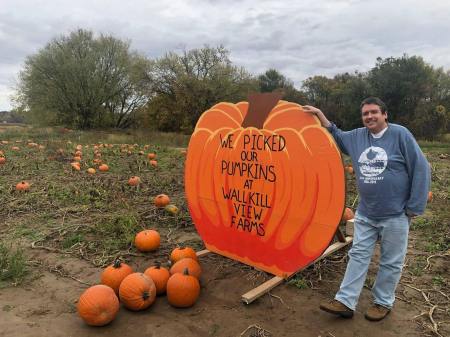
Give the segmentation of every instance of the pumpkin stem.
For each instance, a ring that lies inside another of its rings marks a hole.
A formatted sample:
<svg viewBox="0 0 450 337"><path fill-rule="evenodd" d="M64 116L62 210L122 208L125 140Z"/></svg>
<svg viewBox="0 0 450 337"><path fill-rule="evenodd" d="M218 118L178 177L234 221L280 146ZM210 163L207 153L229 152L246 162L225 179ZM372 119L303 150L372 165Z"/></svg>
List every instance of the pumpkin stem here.
<svg viewBox="0 0 450 337"><path fill-rule="evenodd" d="M161 263L158 261L156 261L155 264L155 269L160 269L161 267Z"/></svg>
<svg viewBox="0 0 450 337"><path fill-rule="evenodd" d="M150 296L149 292L148 291L144 291L142 295L143 300L146 301Z"/></svg>
<svg viewBox="0 0 450 337"><path fill-rule="evenodd" d="M115 268L120 268L121 266L121 262L119 258L118 258L114 261L113 266Z"/></svg>
<svg viewBox="0 0 450 337"><path fill-rule="evenodd" d="M249 105L247 114L242 124L242 127L254 127L258 129L262 129L265 120L270 112L276 105L283 95L281 92L274 92L270 93L254 93L249 95L248 98Z"/></svg>
<svg viewBox="0 0 450 337"><path fill-rule="evenodd" d="M183 272L184 275L191 275L189 273L189 269L186 267Z"/></svg>

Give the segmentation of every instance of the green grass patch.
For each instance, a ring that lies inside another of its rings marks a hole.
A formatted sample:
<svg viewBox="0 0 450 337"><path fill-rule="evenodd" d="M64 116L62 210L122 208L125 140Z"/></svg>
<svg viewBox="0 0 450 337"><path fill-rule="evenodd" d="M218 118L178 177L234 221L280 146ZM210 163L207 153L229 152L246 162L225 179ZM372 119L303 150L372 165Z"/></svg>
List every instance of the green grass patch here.
<svg viewBox="0 0 450 337"><path fill-rule="evenodd" d="M288 281L288 284L292 285L298 288L299 289L308 289L309 287L308 283L303 277L299 275L296 275Z"/></svg>
<svg viewBox="0 0 450 337"><path fill-rule="evenodd" d="M26 259L22 249L18 248L14 248L0 240L0 286L3 287L8 285L12 285L16 286L22 283L25 277L26 273Z"/></svg>

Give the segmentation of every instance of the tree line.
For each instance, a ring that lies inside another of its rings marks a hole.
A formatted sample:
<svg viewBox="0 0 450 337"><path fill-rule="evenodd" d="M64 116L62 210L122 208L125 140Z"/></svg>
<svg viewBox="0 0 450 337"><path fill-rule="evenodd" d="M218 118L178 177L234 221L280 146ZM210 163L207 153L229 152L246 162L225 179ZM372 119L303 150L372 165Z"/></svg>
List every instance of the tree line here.
<svg viewBox="0 0 450 337"><path fill-rule="evenodd" d="M231 63L229 51L222 46L201 48L167 53L160 58L150 59L130 49L130 42L121 40L109 35L95 35L92 31L80 29L53 39L35 54L28 56L20 73L16 92L14 113L22 115L28 122L49 125L63 125L67 127L84 129L112 127L117 128L143 127L157 130L191 133L200 115L211 106L220 101L236 102L246 100L248 94L256 91L263 92L282 91L285 100L320 107L340 128L347 129L361 126L359 103L368 96L377 96L387 103L390 121L405 125L418 137L426 139L436 139L449 132L450 84L450 72L427 63L419 56L377 58L375 66L370 71L339 74L333 77L316 76L305 79L301 87L296 89L293 82L275 69L269 69L262 74L255 75Z"/></svg>

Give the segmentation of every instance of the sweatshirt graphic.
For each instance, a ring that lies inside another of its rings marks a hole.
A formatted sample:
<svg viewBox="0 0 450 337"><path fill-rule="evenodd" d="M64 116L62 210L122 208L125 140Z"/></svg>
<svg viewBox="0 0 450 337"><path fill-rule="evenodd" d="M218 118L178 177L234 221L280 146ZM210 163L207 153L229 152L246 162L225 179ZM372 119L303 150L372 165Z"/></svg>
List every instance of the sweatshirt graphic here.
<svg viewBox="0 0 450 337"><path fill-rule="evenodd" d="M355 170L360 201L358 207L358 212L370 218L380 219L404 214L406 211L418 215L424 212L430 184L430 169L427 161L411 133L404 127L394 124L389 124L388 128L381 138L374 138L366 127L344 132L332 124L328 129L336 141L342 152L350 156Z"/></svg>

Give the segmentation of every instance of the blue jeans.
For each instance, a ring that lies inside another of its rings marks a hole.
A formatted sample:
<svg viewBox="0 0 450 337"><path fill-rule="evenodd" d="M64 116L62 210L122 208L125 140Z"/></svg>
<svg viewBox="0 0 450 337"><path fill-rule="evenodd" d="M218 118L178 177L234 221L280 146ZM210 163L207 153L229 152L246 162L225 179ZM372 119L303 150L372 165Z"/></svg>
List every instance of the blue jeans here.
<svg viewBox="0 0 450 337"><path fill-rule="evenodd" d="M380 239L381 253L378 272L372 291L375 303L388 308L392 308L395 298L395 290L400 279L403 265L407 249L409 226L409 218L404 214L397 216L380 220L371 219L356 213L354 224L354 240L351 248L349 252L349 260L345 274L339 290L334 298L354 311L364 284L369 266L377 240Z"/></svg>

